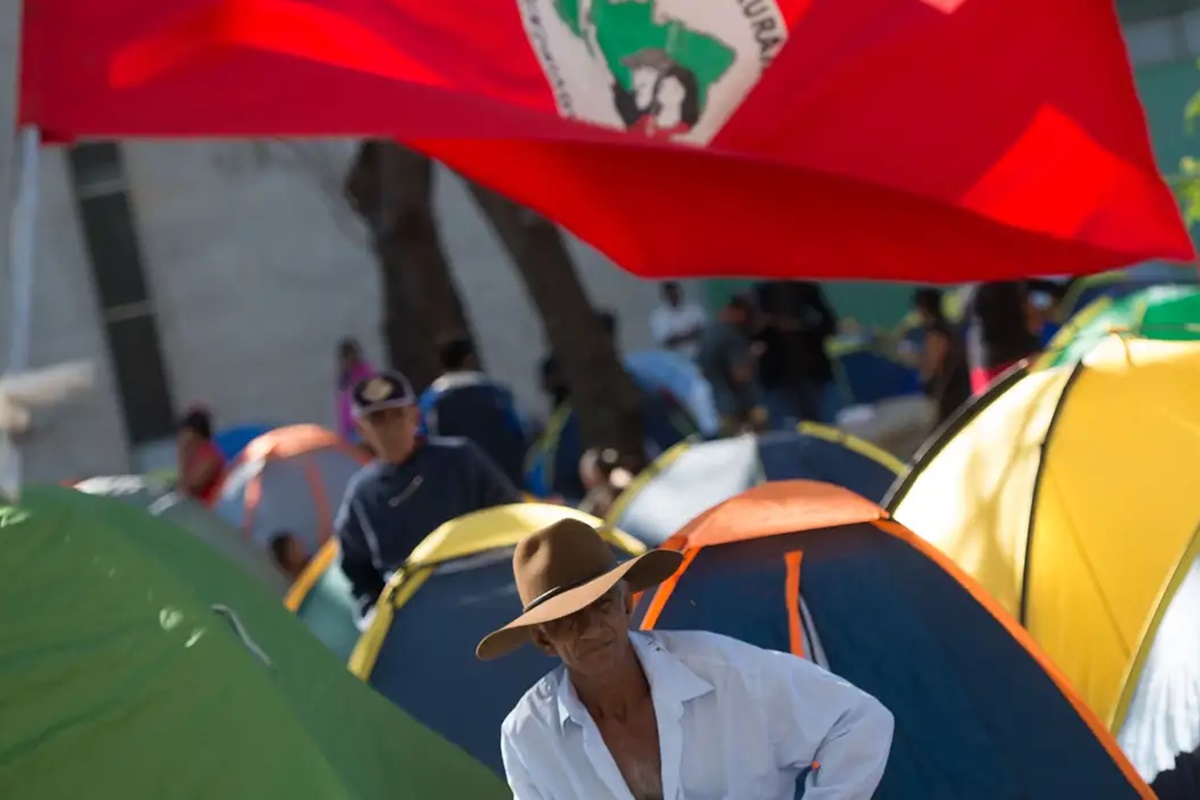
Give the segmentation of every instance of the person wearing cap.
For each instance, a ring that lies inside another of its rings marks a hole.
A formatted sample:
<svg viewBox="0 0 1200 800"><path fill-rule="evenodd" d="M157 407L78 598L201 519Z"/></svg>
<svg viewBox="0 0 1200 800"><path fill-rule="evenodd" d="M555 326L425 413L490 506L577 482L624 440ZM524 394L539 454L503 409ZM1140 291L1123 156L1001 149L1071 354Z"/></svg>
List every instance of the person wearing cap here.
<svg viewBox="0 0 1200 800"><path fill-rule="evenodd" d="M225 472L225 458L212 439L213 434L211 414L205 409L197 407L190 410L179 423L177 438L177 485L179 492L210 507L219 495Z"/></svg>
<svg viewBox="0 0 1200 800"><path fill-rule="evenodd" d="M563 798L655 800L702 797L790 800L802 784L806 800L868 800L880 783L891 747L893 716L878 700L801 657L762 649L716 633L697 631L630 631L635 595L668 579L683 561L680 553L656 549L620 564L597 531L582 521L567 519L536 532L518 544L513 557L514 578L524 613L480 642L475 653L482 660L498 658L529 642L562 663L526 693L502 724L500 749L514 800L549 800Z"/></svg>
<svg viewBox="0 0 1200 800"><path fill-rule="evenodd" d="M372 609L392 572L402 566L409 554L425 537L445 522L476 510L522 501L521 495L499 469L476 445L465 439L424 438L418 435L419 413L414 389L403 374L379 371L357 384L351 394L356 423L377 457L350 480L334 524L341 548L341 565L363 614Z"/></svg>
<svg viewBox="0 0 1200 800"><path fill-rule="evenodd" d="M460 337L445 341L439 348L440 360L444 371L419 398L422 431L425 435L468 438L492 459L514 485L521 485L524 480L524 465L527 446L525 430L510 389L483 371L473 343L469 338Z"/></svg>

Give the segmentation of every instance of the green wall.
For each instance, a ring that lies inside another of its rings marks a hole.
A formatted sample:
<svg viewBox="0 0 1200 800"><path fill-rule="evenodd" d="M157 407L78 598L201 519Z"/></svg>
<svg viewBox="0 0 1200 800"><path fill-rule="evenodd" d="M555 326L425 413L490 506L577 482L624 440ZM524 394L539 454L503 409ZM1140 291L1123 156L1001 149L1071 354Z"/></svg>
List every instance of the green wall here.
<svg viewBox="0 0 1200 800"><path fill-rule="evenodd" d="M1186 132L1183 122L1183 108L1190 97L1200 86L1200 72L1193 60L1187 60L1137 69L1136 78L1149 121L1153 141L1161 170L1169 175L1176 171L1181 158L1186 154L1200 155L1200 124L1195 133ZM853 318L865 326L893 327L907 311L913 284L859 281L830 281L823 283L827 294L841 316ZM719 307L735 292L745 290L753 282L746 280L713 280L707 282L708 301L712 309ZM1192 228L1194 238L1200 231Z"/></svg>

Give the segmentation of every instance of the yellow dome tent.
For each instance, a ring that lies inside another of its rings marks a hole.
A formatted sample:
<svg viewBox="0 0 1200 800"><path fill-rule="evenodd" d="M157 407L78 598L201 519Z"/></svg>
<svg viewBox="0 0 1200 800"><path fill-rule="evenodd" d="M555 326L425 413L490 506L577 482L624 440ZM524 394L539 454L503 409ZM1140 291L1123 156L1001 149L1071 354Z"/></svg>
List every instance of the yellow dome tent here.
<svg viewBox="0 0 1200 800"><path fill-rule="evenodd" d="M960 413L925 448L885 502L896 519L943 550L1020 620L1112 730L1147 781L1172 764L1175 755L1200 745L1200 721L1193 709L1200 687L1200 645L1178 646L1184 638L1200 639L1200 608L1188 575L1200 549L1200 290L1161 286L1126 298L1105 298L1084 314L1038 363L1016 369Z"/></svg>

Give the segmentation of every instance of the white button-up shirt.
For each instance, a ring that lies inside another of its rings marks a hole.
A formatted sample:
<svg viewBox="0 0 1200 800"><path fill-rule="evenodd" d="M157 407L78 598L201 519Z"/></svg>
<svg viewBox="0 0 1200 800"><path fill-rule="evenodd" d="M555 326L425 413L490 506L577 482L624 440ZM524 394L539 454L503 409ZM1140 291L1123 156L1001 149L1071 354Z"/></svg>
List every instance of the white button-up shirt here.
<svg viewBox="0 0 1200 800"><path fill-rule="evenodd" d="M690 331L702 329L707 321L707 316L702 307L693 303L684 303L676 307L661 305L653 310L650 317L650 325L653 338L660 347L670 349L690 359L695 359L698 351L698 343L694 341L669 346L667 343L670 338Z"/></svg>
<svg viewBox="0 0 1200 800"><path fill-rule="evenodd" d="M702 631L631 632L630 636L649 683L658 726L664 800L793 800L800 776L805 775L805 800L869 800L881 779L891 745L893 717L876 699L810 662L790 654L766 650L720 635ZM541 680L520 701L502 724L501 747L508 780L516 800L634 800L598 730L561 666Z"/></svg>

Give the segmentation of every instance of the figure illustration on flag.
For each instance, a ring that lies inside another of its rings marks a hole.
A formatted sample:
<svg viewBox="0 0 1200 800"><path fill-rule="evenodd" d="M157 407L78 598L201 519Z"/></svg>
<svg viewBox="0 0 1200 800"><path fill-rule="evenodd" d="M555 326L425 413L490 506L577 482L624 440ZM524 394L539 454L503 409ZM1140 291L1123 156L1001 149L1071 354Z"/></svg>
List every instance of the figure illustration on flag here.
<svg viewBox="0 0 1200 800"><path fill-rule="evenodd" d="M787 26L775 0L518 0L525 28L554 93L560 115L600 125L697 145L707 144L736 109L787 40Z"/></svg>

